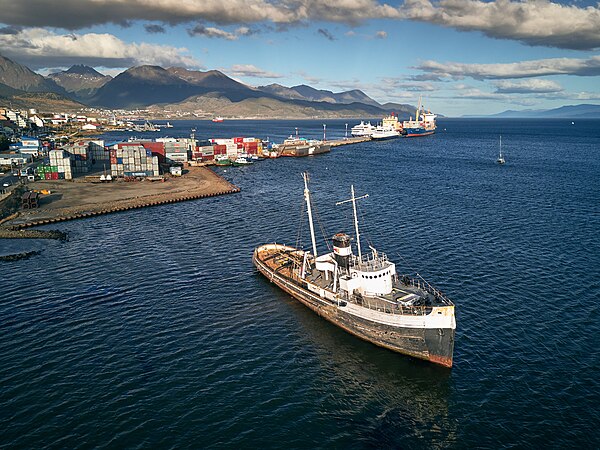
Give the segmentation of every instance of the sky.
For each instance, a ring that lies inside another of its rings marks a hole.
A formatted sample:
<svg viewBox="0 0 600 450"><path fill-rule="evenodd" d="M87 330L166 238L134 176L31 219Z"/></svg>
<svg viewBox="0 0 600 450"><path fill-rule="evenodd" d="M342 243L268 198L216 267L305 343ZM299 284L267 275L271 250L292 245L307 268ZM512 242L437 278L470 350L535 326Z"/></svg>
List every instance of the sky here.
<svg viewBox="0 0 600 450"><path fill-rule="evenodd" d="M600 104L600 3L587 1L433 0L382 1L376 0L60 0L0 0L0 54L43 74L65 69L74 64L86 64L114 76L132 66L148 64L166 67L179 66L197 70L218 70L252 87L277 83L289 87L301 84L337 92L358 88L380 103L390 102L416 104L420 95L426 108L447 116L493 114L507 110L544 109L583 103Z"/></svg>

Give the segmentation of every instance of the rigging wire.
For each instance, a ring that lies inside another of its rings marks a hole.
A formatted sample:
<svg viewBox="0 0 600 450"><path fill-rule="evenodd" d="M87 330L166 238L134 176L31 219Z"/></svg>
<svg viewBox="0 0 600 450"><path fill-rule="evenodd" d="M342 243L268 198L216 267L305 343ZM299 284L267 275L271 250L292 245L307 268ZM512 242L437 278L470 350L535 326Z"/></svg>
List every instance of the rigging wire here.
<svg viewBox="0 0 600 450"><path fill-rule="evenodd" d="M316 207L315 202L314 204L311 200L312 211L313 213L313 217L316 217L318 226L324 241L326 244L328 251L332 251L326 231L317 208Z"/></svg>

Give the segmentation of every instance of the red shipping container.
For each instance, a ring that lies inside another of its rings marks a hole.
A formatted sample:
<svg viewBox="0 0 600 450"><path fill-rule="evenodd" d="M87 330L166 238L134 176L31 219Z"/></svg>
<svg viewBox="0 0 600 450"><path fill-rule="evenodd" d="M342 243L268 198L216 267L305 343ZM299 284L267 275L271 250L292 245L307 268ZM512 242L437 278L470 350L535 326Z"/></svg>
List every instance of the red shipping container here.
<svg viewBox="0 0 600 450"><path fill-rule="evenodd" d="M257 154L257 148L249 148L248 150L247 148L247 152L250 156L251 155Z"/></svg>
<svg viewBox="0 0 600 450"><path fill-rule="evenodd" d="M214 159L214 155L203 155L201 159L204 161L209 161Z"/></svg>
<svg viewBox="0 0 600 450"><path fill-rule="evenodd" d="M234 137L233 139L234 143L238 144L239 143L243 143L243 137Z"/></svg>
<svg viewBox="0 0 600 450"><path fill-rule="evenodd" d="M58 172L52 172L51 175L51 179L53 180L57 180L59 179L59 175Z"/></svg>
<svg viewBox="0 0 600 450"><path fill-rule="evenodd" d="M45 175L45 179L47 180L51 180L52 178L52 174L49 172L47 172L43 175Z"/></svg>
<svg viewBox="0 0 600 450"><path fill-rule="evenodd" d="M145 142L141 145L147 150L151 151L153 155L156 154L165 155L165 144L162 142Z"/></svg>

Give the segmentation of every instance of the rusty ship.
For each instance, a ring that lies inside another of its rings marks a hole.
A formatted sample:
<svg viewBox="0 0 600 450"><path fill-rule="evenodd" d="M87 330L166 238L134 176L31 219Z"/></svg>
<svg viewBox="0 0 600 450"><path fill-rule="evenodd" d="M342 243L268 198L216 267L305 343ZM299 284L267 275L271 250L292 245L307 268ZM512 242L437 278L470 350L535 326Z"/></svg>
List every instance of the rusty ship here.
<svg viewBox="0 0 600 450"><path fill-rule="evenodd" d="M352 186L350 199L335 204L351 203L353 207L356 255L353 251L351 236L345 233L335 234L332 239L333 250L319 256L317 250L307 173L304 173L304 194L312 244L312 253L299 248L275 243L261 245L253 251L253 261L258 270L270 281L322 317L353 335L381 347L447 367L452 367L456 323L453 304L445 295L419 276L399 275L394 264L388 257L371 246L366 254L362 253L356 207L356 202L369 194L357 197Z"/></svg>

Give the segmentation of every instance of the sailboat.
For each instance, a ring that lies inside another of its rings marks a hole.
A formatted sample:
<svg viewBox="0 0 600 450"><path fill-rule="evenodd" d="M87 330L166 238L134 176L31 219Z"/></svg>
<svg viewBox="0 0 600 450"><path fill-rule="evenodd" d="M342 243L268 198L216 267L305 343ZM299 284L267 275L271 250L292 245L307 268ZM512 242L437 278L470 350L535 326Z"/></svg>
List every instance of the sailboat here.
<svg viewBox="0 0 600 450"><path fill-rule="evenodd" d="M500 138L500 144L499 155L497 161L498 164L505 164L505 160L503 155L502 154L502 144L501 135Z"/></svg>
<svg viewBox="0 0 600 450"><path fill-rule="evenodd" d="M253 261L258 271L273 283L320 316L354 336L381 347L447 367L452 367L456 323L453 303L442 293L424 280L418 273L416 278L398 275L395 264L383 253L370 246L371 253L362 254L356 203L369 195L357 196L351 185L351 199L339 201L336 205L352 204L355 232L355 253L351 247L352 237L344 232L335 234L332 239L333 250L323 254L318 253L312 216L312 202L308 184L308 175L304 173L304 197L311 236L312 252L305 250L299 245L295 247L274 243L260 245L254 250Z"/></svg>

